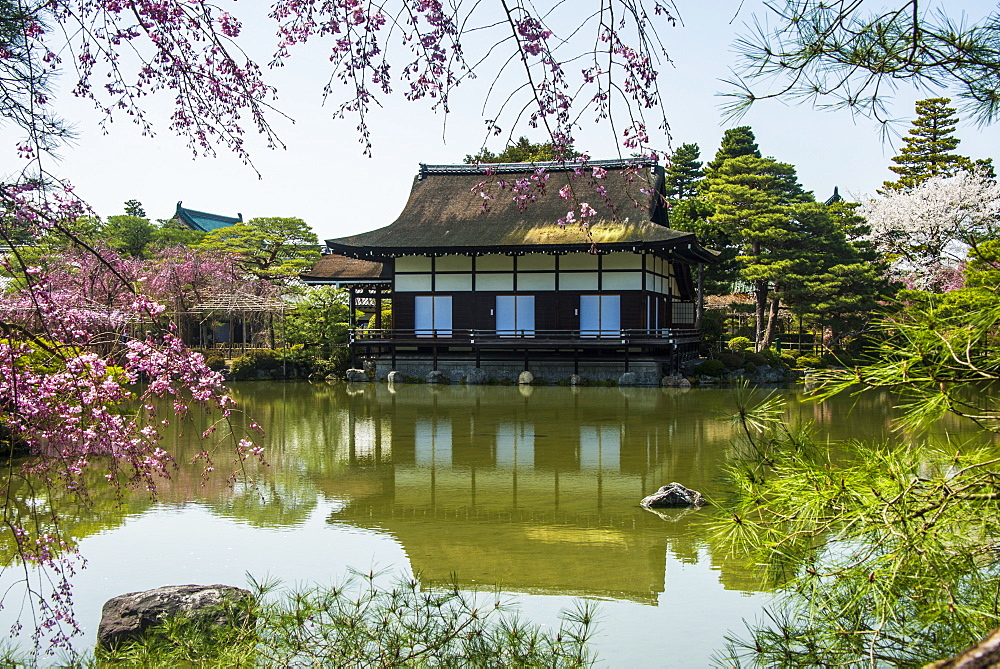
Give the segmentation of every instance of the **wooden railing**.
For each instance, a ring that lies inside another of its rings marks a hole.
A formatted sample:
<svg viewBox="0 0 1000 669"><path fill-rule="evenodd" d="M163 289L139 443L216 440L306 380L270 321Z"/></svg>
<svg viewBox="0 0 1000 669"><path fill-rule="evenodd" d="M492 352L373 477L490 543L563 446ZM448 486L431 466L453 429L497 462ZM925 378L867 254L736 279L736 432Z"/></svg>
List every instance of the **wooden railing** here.
<svg viewBox="0 0 1000 669"><path fill-rule="evenodd" d="M600 342L628 344L632 343L681 344L693 343L699 341L699 332L694 329L663 328L657 329L589 330L570 329L554 330L519 330L445 329L379 329L357 328L349 332L351 344L375 344L393 342L414 342L441 343L457 345L493 342L497 343L522 341L547 342Z"/></svg>

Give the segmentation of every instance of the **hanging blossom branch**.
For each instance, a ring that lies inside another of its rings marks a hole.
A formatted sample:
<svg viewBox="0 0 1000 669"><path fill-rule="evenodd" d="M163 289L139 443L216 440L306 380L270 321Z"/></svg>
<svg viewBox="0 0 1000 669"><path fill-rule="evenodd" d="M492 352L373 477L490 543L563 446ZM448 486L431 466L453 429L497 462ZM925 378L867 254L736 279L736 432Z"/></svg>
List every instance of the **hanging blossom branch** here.
<svg viewBox="0 0 1000 669"><path fill-rule="evenodd" d="M155 494L159 480L170 476L175 461L161 445L164 429L196 409L219 412L225 420L236 409L219 373L210 370L201 354L188 351L164 316L165 307L143 290L152 264L123 258L107 248L75 246L37 265L28 265L15 244L0 269L16 281L0 302L0 442L6 449L30 454L26 460L8 459L0 494L4 505L0 533L15 550L40 618L35 627L36 640L47 634L53 649L68 646L70 636L79 632L71 609L75 551L61 532L59 518L45 499L54 495L70 495L85 503L95 491L95 472L119 499L125 487ZM27 231L34 235L66 229L69 220L82 212L72 195L23 185L0 187L0 238L8 243ZM248 439L233 440L233 457L240 469L250 457L262 461L262 450ZM45 588L36 582L47 572L52 587ZM157 414L163 401L171 407L168 415Z"/></svg>
<svg viewBox="0 0 1000 669"><path fill-rule="evenodd" d="M175 96L168 128L185 139L196 154L213 154L216 145L222 145L249 163L243 139L245 117L272 147L282 145L270 125L275 90L265 82L260 68L235 43L242 26L235 17L199 0L50 0L23 9L11 18L11 26L20 25L20 35L8 44L0 44L0 70L13 75L0 78L0 108L30 134L28 151L53 148L51 142L66 136L65 127L52 115L48 87L57 69L74 78L72 94L91 100L104 115L104 127L117 115L128 116L150 136L155 130L144 106L147 96L164 90ZM12 117L5 112L19 111Z"/></svg>
<svg viewBox="0 0 1000 669"><path fill-rule="evenodd" d="M270 13L279 24L279 43L272 65L286 65L296 47L318 40L328 45L332 70L323 93L330 99L342 98L334 116L356 115L365 153L372 151L368 116L372 107L395 92L396 82L402 84L407 101L430 100L432 108L448 112L452 91L465 81L487 72L493 80L483 108L490 108L490 97L498 100L486 123L488 135L501 136L508 124L510 139L521 123L545 130L560 157L569 156L580 118L590 108L596 121L609 120L616 99L629 124L621 130L620 142L629 153L656 158L670 141L658 85L658 64L669 61L656 33L658 28L676 23L673 4L635 0L599 0L585 4L558 2L545 5L511 0L448 6L438 0L399 0L379 3L356 0L280 0ZM646 116L656 108L660 119L652 125ZM404 62L394 76L392 62ZM658 139L651 136L653 126L661 133ZM572 26L562 33L553 26Z"/></svg>

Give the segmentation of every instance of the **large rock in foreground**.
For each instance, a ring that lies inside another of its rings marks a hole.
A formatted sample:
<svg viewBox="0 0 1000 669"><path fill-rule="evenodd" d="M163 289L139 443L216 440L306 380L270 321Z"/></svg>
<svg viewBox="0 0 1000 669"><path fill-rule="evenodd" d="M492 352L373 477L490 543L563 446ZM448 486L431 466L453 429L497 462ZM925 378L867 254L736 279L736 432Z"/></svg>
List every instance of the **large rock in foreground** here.
<svg viewBox="0 0 1000 669"><path fill-rule="evenodd" d="M231 586L217 584L208 586L198 585L167 586L150 590L125 594L112 598L104 604L97 636L99 645L110 648L128 640L140 638L146 630L168 618L180 616L194 620L202 619L214 625L222 626L234 624L247 625L252 623L252 616L248 611L251 593L247 590Z"/></svg>
<svg viewBox="0 0 1000 669"><path fill-rule="evenodd" d="M687 488L679 483L673 482L662 487L656 492L640 500L640 506L648 509L657 508L698 507L702 506L706 503L701 493Z"/></svg>

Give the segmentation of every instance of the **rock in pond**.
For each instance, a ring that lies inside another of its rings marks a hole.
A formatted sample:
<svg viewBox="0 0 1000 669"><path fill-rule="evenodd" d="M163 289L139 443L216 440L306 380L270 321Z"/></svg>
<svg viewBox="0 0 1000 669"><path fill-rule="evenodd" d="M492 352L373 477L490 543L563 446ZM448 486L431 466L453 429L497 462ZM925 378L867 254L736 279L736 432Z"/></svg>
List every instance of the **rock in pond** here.
<svg viewBox="0 0 1000 669"><path fill-rule="evenodd" d="M534 381L534 376L532 372L525 370L520 373L517 381L518 385L531 385Z"/></svg>
<svg viewBox="0 0 1000 669"><path fill-rule="evenodd" d="M404 376L401 372L397 370L393 370L388 373L386 378L387 382L391 384L404 382Z"/></svg>
<svg viewBox="0 0 1000 669"><path fill-rule="evenodd" d="M637 386L639 383L638 375L634 372L625 372L619 377L618 385L624 387Z"/></svg>
<svg viewBox="0 0 1000 669"><path fill-rule="evenodd" d="M350 382L368 382L371 380L363 369L348 369L346 372L346 379Z"/></svg>
<svg viewBox="0 0 1000 669"><path fill-rule="evenodd" d="M146 630L168 618L183 616L190 619L204 619L217 626L251 624L254 620L248 609L252 596L250 592L244 589L226 585L217 584L208 586L200 585L188 585L168 586L145 591L123 594L108 600L104 605L97 635L98 645L111 648L125 641L140 638Z"/></svg>
<svg viewBox="0 0 1000 669"><path fill-rule="evenodd" d="M657 508L686 507L699 507L706 504L701 493L687 488L676 481L662 487L656 492L640 500L640 506L648 509Z"/></svg>
<svg viewBox="0 0 1000 669"><path fill-rule="evenodd" d="M430 371L425 378L427 384L446 384L450 383L450 380L446 374L439 370Z"/></svg>
<svg viewBox="0 0 1000 669"><path fill-rule="evenodd" d="M662 377L661 386L675 388L690 388L691 384L688 379L681 375L670 375Z"/></svg>

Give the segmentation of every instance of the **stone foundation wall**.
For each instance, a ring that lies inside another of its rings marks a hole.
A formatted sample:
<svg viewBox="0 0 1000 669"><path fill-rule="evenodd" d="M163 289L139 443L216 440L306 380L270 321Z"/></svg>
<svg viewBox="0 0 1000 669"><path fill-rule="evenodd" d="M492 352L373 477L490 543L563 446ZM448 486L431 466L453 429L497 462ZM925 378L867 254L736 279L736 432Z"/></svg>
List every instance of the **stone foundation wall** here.
<svg viewBox="0 0 1000 669"><path fill-rule="evenodd" d="M528 369L536 379L552 384L567 380L575 373L572 360L529 360ZM584 381L599 382L618 382L625 370L624 361L579 361L579 375ZM517 383L519 375L525 370L523 361L482 359L479 365L485 381ZM663 361L644 358L630 359L629 371L636 374L636 385L659 386L663 373ZM407 376L425 379L433 369L433 362L430 356L397 356L395 370ZM475 361L438 359L437 369L452 383L461 383L469 376L470 370L475 369ZM375 380L384 380L389 372L393 371L391 358L385 356L375 360Z"/></svg>

